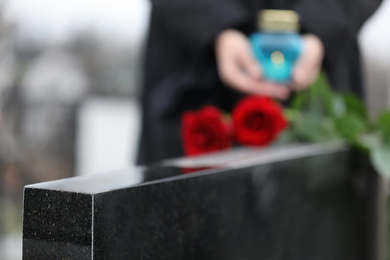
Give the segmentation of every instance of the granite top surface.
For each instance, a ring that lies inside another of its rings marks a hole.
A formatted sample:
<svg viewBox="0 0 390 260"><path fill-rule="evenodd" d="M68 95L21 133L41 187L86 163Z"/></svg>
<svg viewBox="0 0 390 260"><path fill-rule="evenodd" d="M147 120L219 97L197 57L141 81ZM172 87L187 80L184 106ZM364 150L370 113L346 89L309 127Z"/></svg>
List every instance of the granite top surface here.
<svg viewBox="0 0 390 260"><path fill-rule="evenodd" d="M170 181L193 177L205 174L211 174L218 172L222 169L230 169L246 167L271 163L277 161L291 160L301 157L307 157L339 151L347 149L345 143L336 141L321 144L277 146L269 148L238 148L225 151L200 156L190 157L186 157L164 161L158 164L149 167L141 166L135 166L127 169L109 173L99 173L34 184L26 185L25 188L32 189L40 189L89 194L96 194L114 190L122 189L140 185L146 185L164 181ZM187 174L182 174L182 169L189 169L200 169L197 173ZM148 177L153 175L153 179Z"/></svg>

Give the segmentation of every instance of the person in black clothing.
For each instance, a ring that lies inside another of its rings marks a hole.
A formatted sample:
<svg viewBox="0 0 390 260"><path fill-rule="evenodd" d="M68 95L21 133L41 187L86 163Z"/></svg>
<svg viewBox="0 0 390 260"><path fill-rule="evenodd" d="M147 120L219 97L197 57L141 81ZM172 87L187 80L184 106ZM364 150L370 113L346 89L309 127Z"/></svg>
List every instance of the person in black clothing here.
<svg viewBox="0 0 390 260"><path fill-rule="evenodd" d="M359 50L357 39L357 35L362 24L378 7L380 0L152 0L152 10L144 68L144 84L142 96L142 124L141 139L138 160L138 164L149 164L163 159L181 156L183 152L180 136L180 121L182 113L187 110L196 110L207 104L212 104L226 111L230 111L243 94L259 94L287 100L292 91L305 88L312 82L321 68L325 69L332 85L341 90L354 92L364 98ZM289 88L261 81L261 68L255 61L249 50L248 35L256 31L256 20L257 12L264 9L290 9L299 13L301 20L301 31L305 43L302 58L295 67L293 73L293 86Z"/></svg>

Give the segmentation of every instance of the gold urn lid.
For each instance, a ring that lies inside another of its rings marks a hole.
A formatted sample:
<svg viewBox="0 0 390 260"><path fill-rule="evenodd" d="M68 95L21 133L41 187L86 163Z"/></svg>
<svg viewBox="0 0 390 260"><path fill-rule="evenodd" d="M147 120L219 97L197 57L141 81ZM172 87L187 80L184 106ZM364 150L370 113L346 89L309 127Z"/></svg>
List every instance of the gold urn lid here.
<svg viewBox="0 0 390 260"><path fill-rule="evenodd" d="M270 9L266 10L259 11L258 16L258 20L257 24L259 28L264 31L285 32L289 32L293 31L295 32L299 30L299 15L295 11L287 10L273 10Z"/></svg>

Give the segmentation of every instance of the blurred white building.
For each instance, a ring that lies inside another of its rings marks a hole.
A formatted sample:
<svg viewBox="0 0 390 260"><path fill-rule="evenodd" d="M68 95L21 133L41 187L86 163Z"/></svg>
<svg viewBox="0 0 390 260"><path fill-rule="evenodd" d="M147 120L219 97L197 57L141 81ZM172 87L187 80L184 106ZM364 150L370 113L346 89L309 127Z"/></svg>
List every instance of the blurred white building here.
<svg viewBox="0 0 390 260"><path fill-rule="evenodd" d="M373 115L377 114L382 109L385 107L390 107L390 35L389 31L390 19L390 0L384 0L382 4L375 14L371 18L362 29L359 38L360 45L362 50L367 87L367 101Z"/></svg>

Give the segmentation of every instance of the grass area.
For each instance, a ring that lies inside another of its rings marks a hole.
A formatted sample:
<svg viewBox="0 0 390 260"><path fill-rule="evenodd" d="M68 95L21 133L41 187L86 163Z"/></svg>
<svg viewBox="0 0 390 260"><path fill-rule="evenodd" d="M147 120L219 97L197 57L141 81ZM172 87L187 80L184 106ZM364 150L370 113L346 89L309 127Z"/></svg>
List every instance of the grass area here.
<svg viewBox="0 0 390 260"><path fill-rule="evenodd" d="M2 197L0 197L0 235L4 235L12 233L17 233L22 231L22 206L21 202L20 204L9 199Z"/></svg>
<svg viewBox="0 0 390 260"><path fill-rule="evenodd" d="M13 201L7 198L1 197L0 198L0 259L5 260L18 260L22 259L22 204Z"/></svg>

